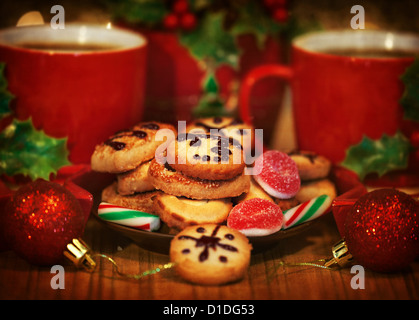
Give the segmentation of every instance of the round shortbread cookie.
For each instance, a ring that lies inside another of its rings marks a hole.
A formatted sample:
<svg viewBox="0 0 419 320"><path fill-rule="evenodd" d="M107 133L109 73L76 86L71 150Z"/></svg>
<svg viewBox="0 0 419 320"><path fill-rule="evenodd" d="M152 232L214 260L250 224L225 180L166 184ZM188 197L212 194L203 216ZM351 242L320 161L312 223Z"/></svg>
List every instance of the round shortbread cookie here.
<svg viewBox="0 0 419 320"><path fill-rule="evenodd" d="M250 176L242 174L230 180L220 180L214 181L188 177L170 167L167 163L164 165L159 164L154 158L148 171L148 178L150 182L155 188L163 191L166 193L177 196L182 196L194 199L215 199L235 197L249 191L250 185Z"/></svg>
<svg viewBox="0 0 419 320"><path fill-rule="evenodd" d="M287 199L279 199L275 198L274 201L281 209L283 211L288 210L300 204L300 203L294 196L293 198Z"/></svg>
<svg viewBox="0 0 419 320"><path fill-rule="evenodd" d="M118 186L117 190L120 195L129 195L140 192L144 192L151 191L155 189L148 179L148 170L152 161L148 161L143 163L139 166L133 170L123 173L117 175Z"/></svg>
<svg viewBox="0 0 419 320"><path fill-rule="evenodd" d="M169 144L167 151L167 159L170 166L188 176L202 179L215 180L229 180L239 175L244 171L245 165L243 158L242 146L234 139L217 135L195 133L179 134L176 139Z"/></svg>
<svg viewBox="0 0 419 320"><path fill-rule="evenodd" d="M300 189L295 198L299 203L302 203L310 200L322 195L327 195L333 200L337 194L336 189L334 184L331 180L327 179L322 179L318 180L312 181L302 183Z"/></svg>
<svg viewBox="0 0 419 320"><path fill-rule="evenodd" d="M268 200L274 203L274 199L261 188L252 177L250 180L250 187L248 192L243 194L235 199L235 203L238 203L255 198L258 198Z"/></svg>
<svg viewBox="0 0 419 320"><path fill-rule="evenodd" d="M153 198L158 195L163 193L160 191L153 191L141 193L137 193L132 195L125 196L118 194L117 189L117 184L115 181L114 183L105 188L102 192L101 201L124 207L149 213L153 213Z"/></svg>
<svg viewBox="0 0 419 320"><path fill-rule="evenodd" d="M331 162L326 158L313 152L305 151L295 150L287 153L296 164L298 169L301 180L305 181L319 179L327 177L330 171L331 166Z"/></svg>
<svg viewBox="0 0 419 320"><path fill-rule="evenodd" d="M189 226L207 223L213 223L217 224L222 223L226 220L229 213L232 208L232 204L230 199L208 200L194 200L182 197L178 197L166 194L160 194L153 199L153 209L168 226L172 228L183 229Z"/></svg>
<svg viewBox="0 0 419 320"><path fill-rule="evenodd" d="M249 265L252 246L244 235L237 231L224 226L213 224L188 227L174 237L170 246L170 258L172 262L176 263L176 271L181 277L190 282L206 285L218 285L238 281L244 277Z"/></svg>
<svg viewBox="0 0 419 320"><path fill-rule="evenodd" d="M168 129L173 131L176 136L176 131L174 127L170 125L156 122L143 122L127 130L123 130L116 133L107 140L96 147L91 158L91 166L92 170L101 172L120 173L134 169L144 162L154 158L156 149L161 144L165 141L157 141L155 138L157 131L161 129Z"/></svg>

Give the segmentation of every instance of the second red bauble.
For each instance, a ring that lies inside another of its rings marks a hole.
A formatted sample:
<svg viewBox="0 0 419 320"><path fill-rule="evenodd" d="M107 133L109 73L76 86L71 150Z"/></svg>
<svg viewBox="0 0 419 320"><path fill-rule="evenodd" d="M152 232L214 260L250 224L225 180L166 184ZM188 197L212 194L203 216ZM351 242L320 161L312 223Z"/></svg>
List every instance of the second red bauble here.
<svg viewBox="0 0 419 320"><path fill-rule="evenodd" d="M419 254L419 214L418 203L410 196L405 193L392 189L381 189L370 192L359 198L347 216L345 223L345 238L349 251L357 262L364 267L373 271L384 272L391 272L400 271L409 266Z"/></svg>

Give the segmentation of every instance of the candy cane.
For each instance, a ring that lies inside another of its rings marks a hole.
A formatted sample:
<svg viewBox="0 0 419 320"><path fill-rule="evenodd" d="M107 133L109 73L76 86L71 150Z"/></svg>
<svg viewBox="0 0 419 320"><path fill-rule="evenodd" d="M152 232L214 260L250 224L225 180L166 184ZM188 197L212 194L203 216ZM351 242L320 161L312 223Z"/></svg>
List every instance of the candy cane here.
<svg viewBox="0 0 419 320"><path fill-rule="evenodd" d="M98 214L101 219L114 223L135 228L148 231L154 231L160 229L160 219L158 216L144 212L123 207L104 202L101 202L98 209Z"/></svg>
<svg viewBox="0 0 419 320"><path fill-rule="evenodd" d="M287 229L291 227L314 219L319 217L328 212L331 206L332 202L332 198L326 195L322 195L305 202L295 207L290 209L283 212L284 216L284 223L282 229Z"/></svg>

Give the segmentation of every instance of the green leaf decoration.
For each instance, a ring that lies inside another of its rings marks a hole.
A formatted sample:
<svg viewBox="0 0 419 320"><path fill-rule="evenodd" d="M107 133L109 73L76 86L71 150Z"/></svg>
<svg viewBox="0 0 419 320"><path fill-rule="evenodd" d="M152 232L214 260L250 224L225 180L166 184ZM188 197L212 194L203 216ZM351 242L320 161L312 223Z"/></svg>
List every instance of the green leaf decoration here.
<svg viewBox="0 0 419 320"><path fill-rule="evenodd" d="M1 119L11 114L10 103L10 102L14 97L8 90L8 83L4 75L5 63L0 63L0 119Z"/></svg>
<svg viewBox="0 0 419 320"><path fill-rule="evenodd" d="M238 68L239 56L240 52L235 42L235 38L231 33L227 32L223 29L223 25L225 13L220 12L204 16L199 25L193 30L189 32L184 32L179 35L180 43L189 49L192 56L199 60L204 60L208 61L216 67L220 65L225 64L232 66L234 68Z"/></svg>
<svg viewBox="0 0 419 320"><path fill-rule="evenodd" d="M68 151L66 146L67 138L58 139L47 136L43 131L39 131L34 128L31 118L25 121L21 121L14 119L12 123L3 130L0 134L0 174L4 174L11 176L18 174L22 174L30 177L33 181L40 177L48 181L51 173L56 173L58 169L63 166L71 164L68 160Z"/></svg>
<svg viewBox="0 0 419 320"><path fill-rule="evenodd" d="M401 99L400 98L400 103L404 109L404 118L410 120L419 121L419 59L415 59L414 63L406 69L405 73L400 77L405 86L405 89Z"/></svg>
<svg viewBox="0 0 419 320"><path fill-rule="evenodd" d="M212 73L210 73L207 77L204 82L204 91L208 93L218 93L219 89L219 86L216 79L215 75Z"/></svg>
<svg viewBox="0 0 419 320"><path fill-rule="evenodd" d="M130 23L142 23L147 25L151 25L160 24L165 15L169 12L166 2L162 0L127 0L123 1L115 0L108 0L108 6L110 11L113 15L115 19L120 19L122 18L126 21Z"/></svg>
<svg viewBox="0 0 419 320"><path fill-rule="evenodd" d="M393 137L384 134L379 140L372 140L365 135L359 144L350 147L347 151L345 160L340 164L343 166L357 173L360 179L363 180L367 174L375 172L380 176L381 176L390 171L407 168L409 154L411 150L411 146L408 140L401 132L397 132Z"/></svg>
<svg viewBox="0 0 419 320"><path fill-rule="evenodd" d="M230 31L232 35L237 36L243 34L253 34L257 41L258 46L261 48L264 46L267 36L279 33L283 29L283 25L276 22L267 14L265 8L255 1L249 1L244 4L237 7L238 11L238 17Z"/></svg>
<svg viewBox="0 0 419 320"><path fill-rule="evenodd" d="M223 116L227 115L227 111L224 107L224 103L223 99L219 96L219 87L216 78L213 72L209 72L206 77L203 84L203 89L204 91L197 106L193 110L193 115L197 118L202 117Z"/></svg>

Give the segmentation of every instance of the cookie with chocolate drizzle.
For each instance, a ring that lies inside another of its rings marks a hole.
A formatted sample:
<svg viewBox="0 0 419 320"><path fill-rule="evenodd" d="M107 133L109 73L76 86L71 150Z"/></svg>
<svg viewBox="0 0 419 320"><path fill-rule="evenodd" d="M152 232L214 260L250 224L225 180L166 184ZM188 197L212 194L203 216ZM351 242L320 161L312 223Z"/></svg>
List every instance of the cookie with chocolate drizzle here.
<svg viewBox="0 0 419 320"><path fill-rule="evenodd" d="M170 257L172 262L176 263L176 272L183 278L188 281L199 284L210 285L218 285L237 281L243 278L249 265L251 251L252 247L247 238L241 233L224 225L210 224L203 224L189 227L178 233L171 242L170 251Z"/></svg>
<svg viewBox="0 0 419 320"><path fill-rule="evenodd" d="M156 149L165 141L155 141L155 135L159 129L169 129L176 133L176 129L172 125L155 122L144 122L136 125L129 129L118 131L102 143L96 146L91 158L91 166L92 170L100 172L119 173L135 169L142 163L154 158Z"/></svg>
<svg viewBox="0 0 419 320"><path fill-rule="evenodd" d="M246 124L239 120L232 117L221 117L217 116L215 117L199 118L195 120L188 124L186 128L186 132L195 132L210 133L215 131L220 135L235 139L244 147L246 147L245 154L250 153L252 148L254 148L255 140L255 133L253 125ZM245 140L249 139L245 145Z"/></svg>
<svg viewBox="0 0 419 320"><path fill-rule="evenodd" d="M232 138L218 135L214 135L207 133L184 133L179 135L169 146L167 150L168 160L171 167L187 176L196 178L212 180L231 180L244 172L245 164L243 157L243 149L240 143Z"/></svg>

